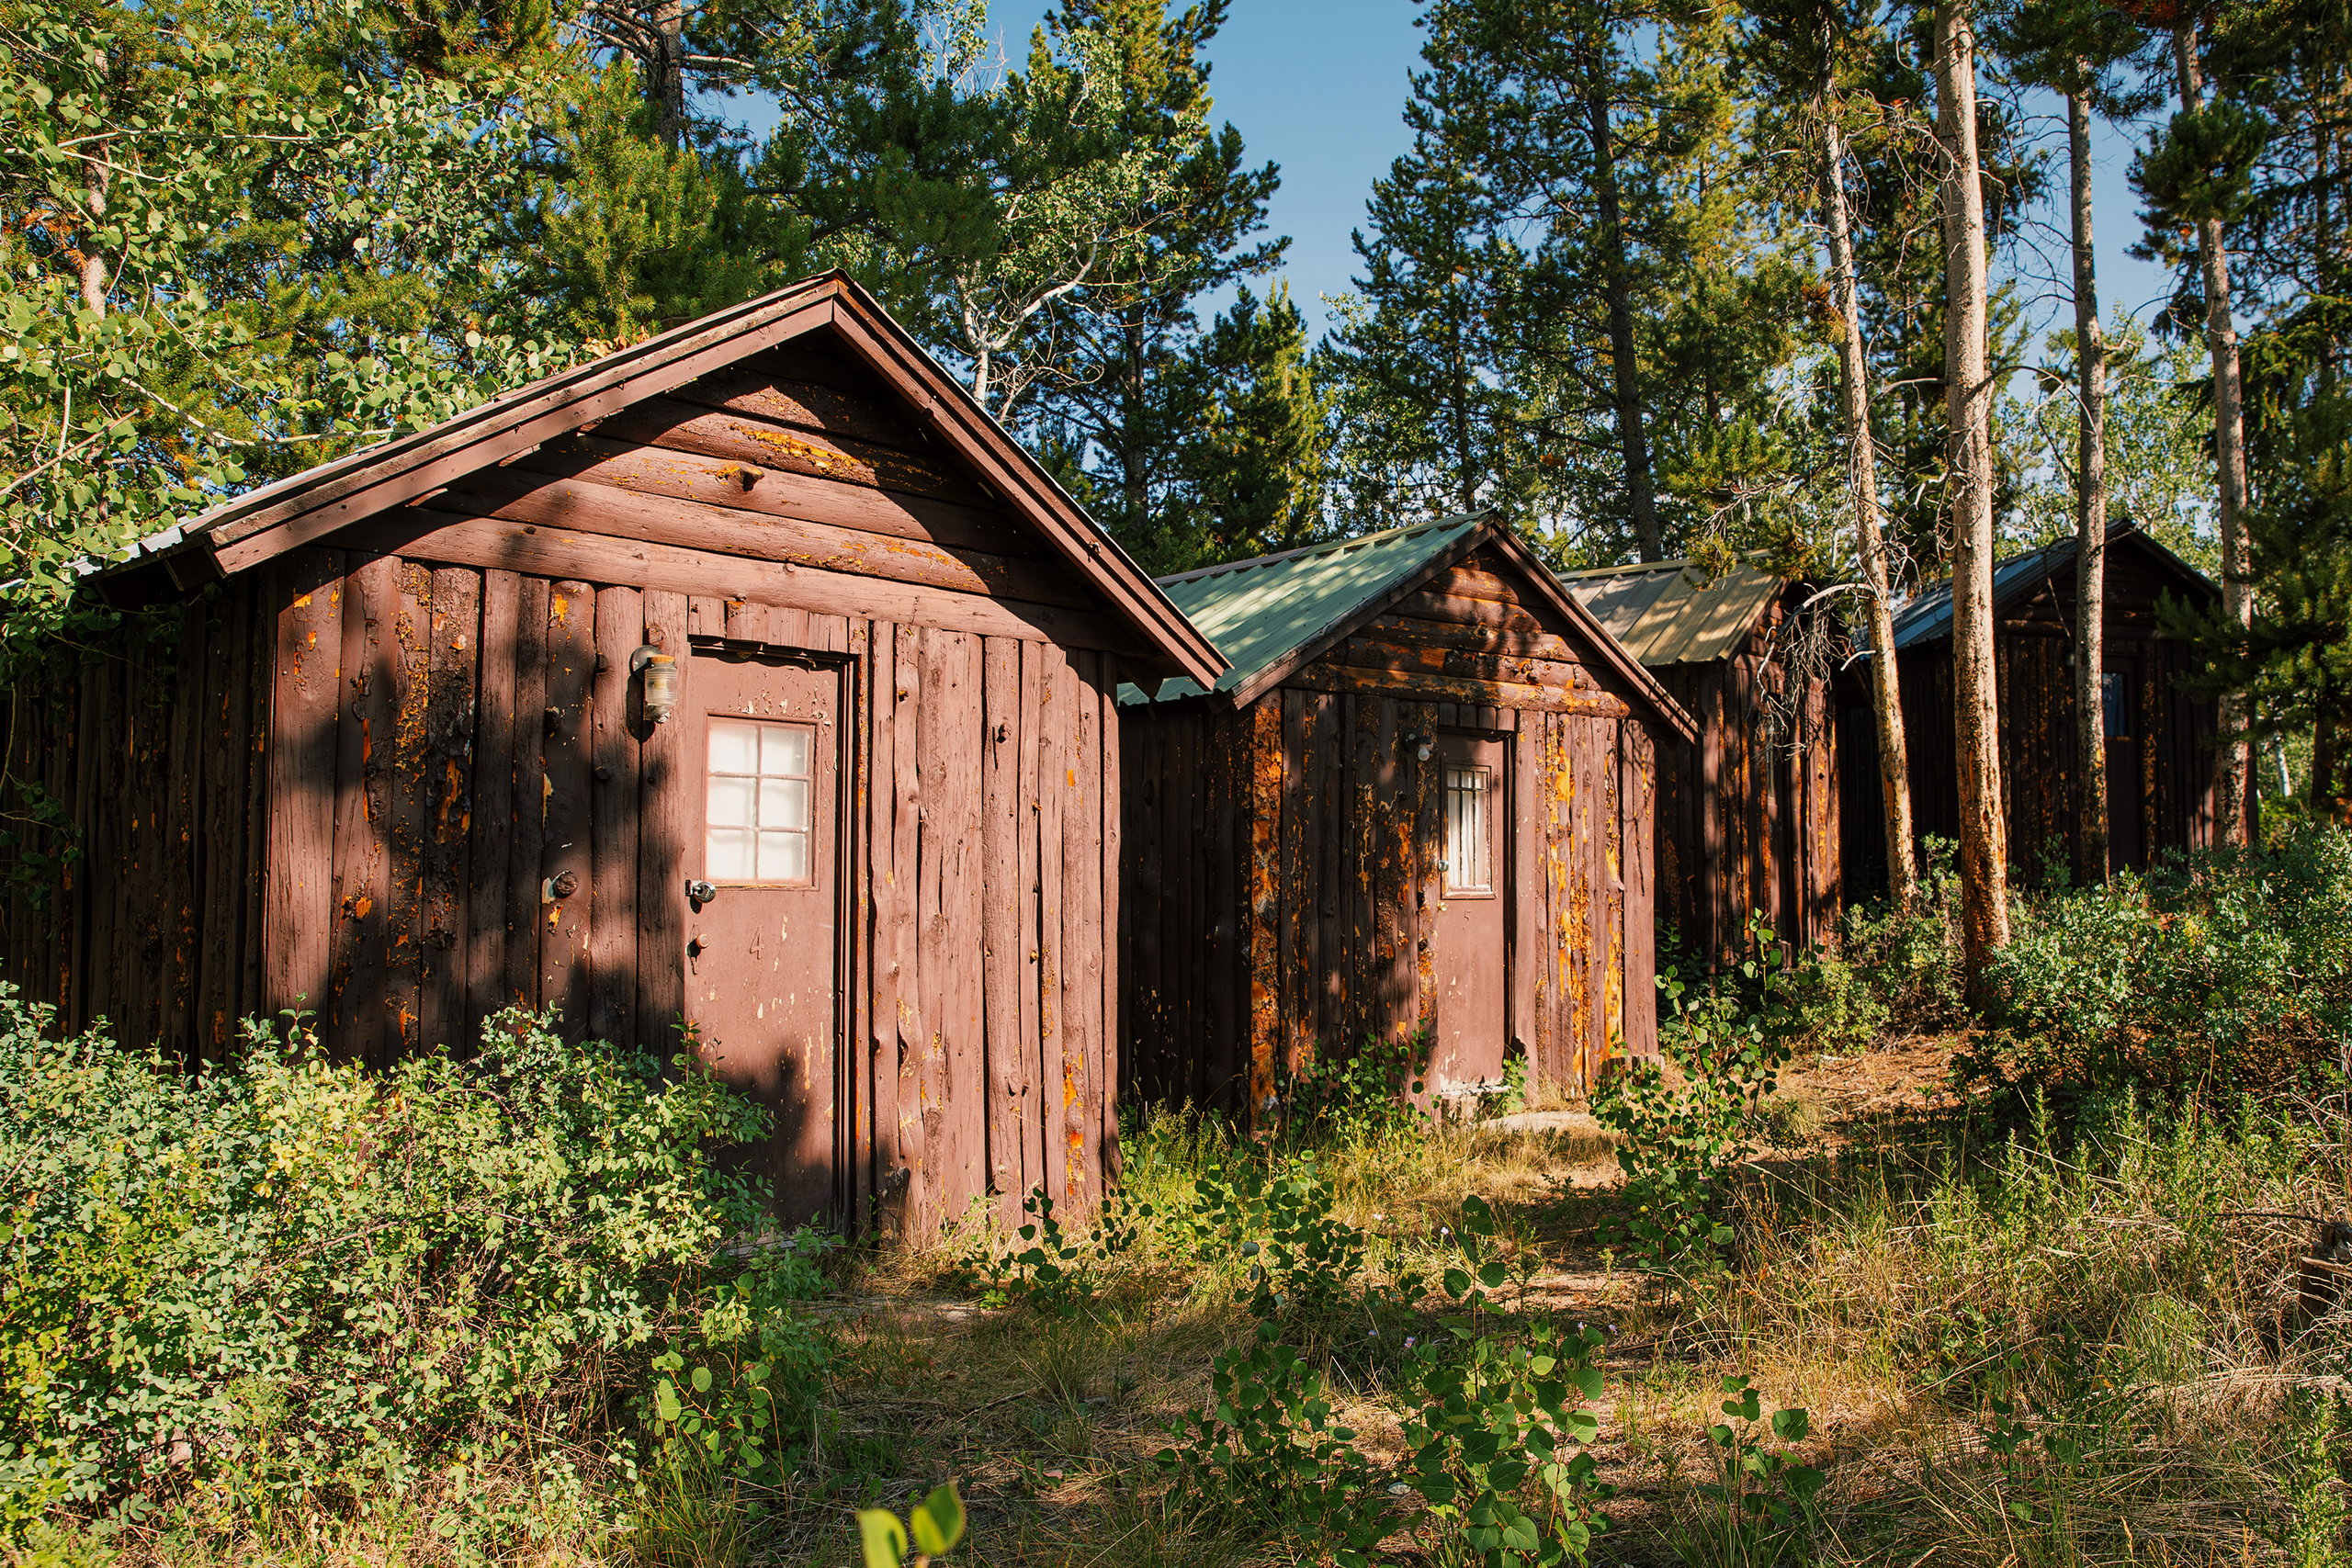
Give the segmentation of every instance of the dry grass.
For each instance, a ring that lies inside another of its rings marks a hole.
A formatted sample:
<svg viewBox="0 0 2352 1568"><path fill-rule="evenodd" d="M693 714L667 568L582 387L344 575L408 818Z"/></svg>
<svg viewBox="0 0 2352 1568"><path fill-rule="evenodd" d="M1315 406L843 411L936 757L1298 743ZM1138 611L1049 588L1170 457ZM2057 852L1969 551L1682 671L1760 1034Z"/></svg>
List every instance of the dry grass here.
<svg viewBox="0 0 2352 1568"><path fill-rule="evenodd" d="M2229 1562L2331 1568L2282 1547L2279 1523L2318 1494L2298 1493L2291 1388L2342 1386L2347 1321L2297 1322L2289 1271L2301 1230L2240 1212L2352 1210L2340 1119L2250 1131L2117 1114L2079 1155L1898 1109L1923 1101L1863 1057L1861 1094L1841 1089L1836 1061L1805 1071L1773 1157L1751 1168L1742 1189L1737 1273L1669 1289L1634 1272L1603 1248L1613 1171L1609 1136L1580 1114L1551 1111L1504 1128L1461 1126L1319 1150L1316 1157L1383 1277L1436 1264L1473 1193L1498 1209L1513 1252L1534 1266L1524 1310L1611 1325L1597 1454L1618 1495L1601 1561L1671 1562L1674 1527L1690 1517L1724 1374L1752 1375L1768 1401L1814 1413L1805 1455L1830 1475L1815 1562L1861 1568L2118 1568ZM1166 1230L1148 1229L1077 1322L978 1305L954 1283L965 1238L849 1254L831 1312L838 1348L817 1457L785 1495L717 1497L690 1486L645 1495L631 1531L599 1538L564 1531L501 1561L710 1568L737 1563L852 1564L857 1507L907 1503L944 1479L959 1482L972 1523L962 1562L1006 1565L1230 1565L1290 1562L1282 1547L1237 1539L1232 1517L1173 1511L1151 1461L1173 1419L1207 1398L1209 1359L1251 1328L1234 1301L1238 1260L1189 1257ZM453 1560L412 1508L255 1539L124 1540L125 1563L208 1568L214 1562L401 1564ZM1291 1328L1329 1366L1335 1403L1374 1456L1395 1456L1400 1410L1369 1327L1344 1315ZM1130 1148L1130 1186L1165 1213L1183 1207L1193 1172L1236 1152L1216 1126L1163 1119ZM2084 1453L2065 1464L2039 1450L2006 1460L1987 1447L1988 1399L2005 1374L2075 1425ZM1436 1563L1400 1537L1393 1561Z"/></svg>

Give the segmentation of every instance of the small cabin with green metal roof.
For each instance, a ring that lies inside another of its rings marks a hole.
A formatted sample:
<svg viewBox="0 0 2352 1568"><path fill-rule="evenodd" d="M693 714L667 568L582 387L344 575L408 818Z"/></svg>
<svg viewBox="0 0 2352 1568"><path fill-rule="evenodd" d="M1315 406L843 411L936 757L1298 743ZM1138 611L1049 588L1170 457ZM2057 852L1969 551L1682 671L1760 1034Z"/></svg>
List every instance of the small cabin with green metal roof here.
<svg viewBox="0 0 2352 1568"><path fill-rule="evenodd" d="M1659 913L1686 947L1716 962L1742 952L1750 918L1760 915L1782 942L1808 947L1834 937L1844 897L1840 762L1841 710L1867 703L1854 679L1838 672L1849 644L1842 623L1814 583L1781 578L1745 559L1722 570L1679 559L1564 573L1566 588L1663 683L1699 726L1698 743L1661 755L1656 874ZM1865 705L1859 753L1867 766L1874 752Z"/></svg>
<svg viewBox="0 0 2352 1568"><path fill-rule="evenodd" d="M1658 752L1690 739L1690 718L1503 525L1475 513L1181 574L1159 584L1231 662L1210 690L1182 679L1122 689L1123 823L1122 953L1123 1091L1136 1098L1265 1111L1284 1071L1367 1040L1428 1039L1425 1083L1440 1096L1500 1084L1508 1059L1524 1058L1532 1080L1577 1091L1608 1056L1655 1051L1653 820Z"/></svg>

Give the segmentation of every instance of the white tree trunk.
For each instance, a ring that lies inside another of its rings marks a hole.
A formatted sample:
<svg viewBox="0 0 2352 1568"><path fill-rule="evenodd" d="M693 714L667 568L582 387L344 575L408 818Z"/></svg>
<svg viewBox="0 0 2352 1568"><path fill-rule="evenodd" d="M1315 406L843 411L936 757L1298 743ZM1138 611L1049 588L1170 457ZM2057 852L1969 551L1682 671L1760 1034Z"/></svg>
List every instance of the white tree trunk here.
<svg viewBox="0 0 2352 1568"><path fill-rule="evenodd" d="M1995 542L1986 344L1987 300L1985 237L1977 137L1973 31L1966 0L1939 0L1934 16L1946 271L1946 401L1953 554L1952 597L1962 953L1972 993L1981 997L1983 974L1995 953L2007 942L2006 823L2000 762L1992 589Z"/></svg>
<svg viewBox="0 0 2352 1568"><path fill-rule="evenodd" d="M2075 309L2076 322L2080 417L2078 444L2075 676L2077 769L2080 778L2077 876L2086 883L2103 882L2109 874L2109 808L2107 785L2103 673L2104 550L2107 509L2105 346L2099 317L2093 246L2093 209L2089 105L2086 94L2069 97L2069 136Z"/></svg>

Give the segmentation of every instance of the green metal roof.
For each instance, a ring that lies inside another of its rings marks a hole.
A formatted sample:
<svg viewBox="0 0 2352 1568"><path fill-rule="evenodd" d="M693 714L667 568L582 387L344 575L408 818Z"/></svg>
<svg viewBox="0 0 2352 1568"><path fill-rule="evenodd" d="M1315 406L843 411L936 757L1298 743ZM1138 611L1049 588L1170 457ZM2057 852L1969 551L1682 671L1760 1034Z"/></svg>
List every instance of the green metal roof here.
<svg viewBox="0 0 2352 1568"><path fill-rule="evenodd" d="M1736 650L1754 630L1757 621L1786 584L1783 581L1742 561L1716 578L1685 559L1560 573L1562 583L1645 667L1712 662Z"/></svg>
<svg viewBox="0 0 2352 1568"><path fill-rule="evenodd" d="M1305 645L1361 614L1366 606L1487 521L1484 513L1470 513L1159 579L1158 584L1230 662L1215 689L1231 691ZM1158 695L1162 702L1203 694L1204 689L1187 679L1167 681ZM1142 690L1131 684L1119 690L1123 703L1148 701Z"/></svg>

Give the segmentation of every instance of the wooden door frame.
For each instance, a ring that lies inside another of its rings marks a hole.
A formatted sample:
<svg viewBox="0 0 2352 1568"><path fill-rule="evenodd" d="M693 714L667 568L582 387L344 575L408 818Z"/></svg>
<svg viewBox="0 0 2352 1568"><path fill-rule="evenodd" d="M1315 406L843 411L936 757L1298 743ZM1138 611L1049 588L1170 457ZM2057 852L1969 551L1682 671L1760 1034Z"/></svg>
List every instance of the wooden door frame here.
<svg viewBox="0 0 2352 1568"><path fill-rule="evenodd" d="M858 654L696 634L688 637L689 654L786 664L831 674L834 680L836 745L834 865L834 927L832 1077L833 1106L832 1212L843 1235L854 1234L856 1118L858 1111L854 1049L861 998L854 993L859 935L856 916L861 888L853 885L853 869L864 864L864 815L854 809L857 773L865 762L865 715L858 701L866 659ZM696 769L707 767L707 759L696 759Z"/></svg>
<svg viewBox="0 0 2352 1568"><path fill-rule="evenodd" d="M1502 906L1503 946L1503 1062L1508 1065L1510 1049L1521 1037L1517 980L1520 957L1517 943L1520 884L1518 858L1518 817L1520 803L1519 730L1459 724L1433 724L1433 737L1456 736L1498 744L1503 779L1500 840L1493 851L1502 866L1497 895ZM1445 829L1444 783L1442 775L1439 781L1438 832L1442 842ZM1434 941L1435 923L1433 911L1429 931ZM1442 899L1442 874L1439 874L1439 894ZM1439 1042L1433 1038L1430 1044L1433 1053Z"/></svg>

